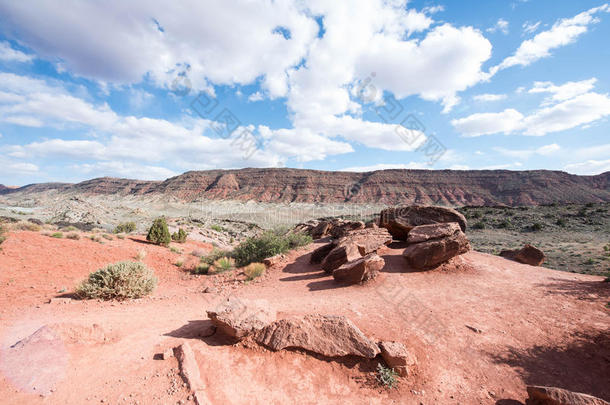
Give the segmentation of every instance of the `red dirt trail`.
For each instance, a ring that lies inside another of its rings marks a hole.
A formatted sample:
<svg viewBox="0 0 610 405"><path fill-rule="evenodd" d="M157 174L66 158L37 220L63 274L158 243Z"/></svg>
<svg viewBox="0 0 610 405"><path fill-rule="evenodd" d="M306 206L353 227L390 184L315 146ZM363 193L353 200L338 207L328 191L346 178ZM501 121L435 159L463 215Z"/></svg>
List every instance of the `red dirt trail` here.
<svg viewBox="0 0 610 405"><path fill-rule="evenodd" d="M342 286L309 261L309 254L319 243L290 253L285 261L254 282L243 283L238 271L211 276L193 276L187 271L198 262L189 252L212 247L197 241L178 246L184 254L172 253L169 249L148 244L140 237L103 241L56 239L33 232L12 232L0 251L0 403L12 404L161 404L194 403L177 370L177 360L157 360L154 356L187 340L194 349L210 404L517 404L525 401L525 385L549 385L591 394L610 401L610 310L605 306L610 300L610 283L603 283L601 277L581 275L528 266L473 251L437 269L418 273L407 268L398 243L379 252L387 264L378 278L366 285ZM208 324L205 312L230 295L246 298L264 298L279 309L279 317L309 313L346 315L367 335L378 340L400 340L419 359L415 373L401 380L397 389L387 390L376 384L373 372L378 360L360 361L354 358L328 359L297 351L274 352L244 344L230 345L220 335L201 339L196 333ZM47 302L68 293L92 271L119 260L132 260L141 249L148 253L143 261L156 272L160 284L150 298L124 302L72 301L65 303ZM31 342L24 351L12 346L45 325L55 338L50 345ZM215 286L217 293L204 293L205 286ZM186 261L180 269L174 264L181 258Z"/></svg>

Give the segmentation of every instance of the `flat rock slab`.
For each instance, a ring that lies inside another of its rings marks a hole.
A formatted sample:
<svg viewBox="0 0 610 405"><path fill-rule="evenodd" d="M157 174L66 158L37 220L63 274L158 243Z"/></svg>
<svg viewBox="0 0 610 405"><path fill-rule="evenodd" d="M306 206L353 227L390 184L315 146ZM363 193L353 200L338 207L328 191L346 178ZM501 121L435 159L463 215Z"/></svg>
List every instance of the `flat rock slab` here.
<svg viewBox="0 0 610 405"><path fill-rule="evenodd" d="M367 281L376 277L381 269L384 267L385 263L384 259L379 256L375 253L372 253L368 255L345 264L333 271L333 277L336 281L346 283L354 284Z"/></svg>
<svg viewBox="0 0 610 405"><path fill-rule="evenodd" d="M288 348L298 348L320 354L327 357L339 357L353 355L368 358L374 358L380 351L377 345L362 333L350 320L343 316L323 315L316 314L279 320L267 326L255 335L255 339L258 343L276 351Z"/></svg>
<svg viewBox="0 0 610 405"><path fill-rule="evenodd" d="M460 229L454 234L445 238L430 240L423 242L409 245L403 253L403 255L411 267L420 270L432 269L458 255L466 253L470 250L470 244L464 233Z"/></svg>
<svg viewBox="0 0 610 405"><path fill-rule="evenodd" d="M460 213L453 209L444 207L428 206L403 206L405 207L388 208L383 210L380 215L380 227L386 228L392 235L395 239L406 240L411 229L417 226L430 224L454 222L458 223L462 231L465 232L467 225L466 218Z"/></svg>
<svg viewBox="0 0 610 405"><path fill-rule="evenodd" d="M554 387L534 386L528 386L527 390L529 398L526 402L527 405L610 405L610 403L599 398L586 394L573 392L563 389Z"/></svg>
<svg viewBox="0 0 610 405"><path fill-rule="evenodd" d="M234 297L230 297L215 309L207 312L208 316L219 331L224 334L237 339L241 339L266 326L276 320L276 310L265 300L251 300Z"/></svg>
<svg viewBox="0 0 610 405"><path fill-rule="evenodd" d="M450 236L461 230L458 223L453 222L451 223L447 223L424 225L415 227L409 232L407 240L408 244L421 243L429 240L438 239Z"/></svg>

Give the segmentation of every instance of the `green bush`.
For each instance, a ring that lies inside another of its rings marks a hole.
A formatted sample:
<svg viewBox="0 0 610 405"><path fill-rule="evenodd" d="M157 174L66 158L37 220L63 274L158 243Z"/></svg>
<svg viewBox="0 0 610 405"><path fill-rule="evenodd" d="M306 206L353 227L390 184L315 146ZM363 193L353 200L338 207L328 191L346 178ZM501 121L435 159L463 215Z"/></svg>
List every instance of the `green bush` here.
<svg viewBox="0 0 610 405"><path fill-rule="evenodd" d="M108 240L112 240L114 239L111 235L107 234L102 234L102 236L103 238Z"/></svg>
<svg viewBox="0 0 610 405"><path fill-rule="evenodd" d="M56 232L52 234L51 233L50 237L57 238L63 238L63 233L61 232Z"/></svg>
<svg viewBox="0 0 610 405"><path fill-rule="evenodd" d="M1 244L5 241L7 237L6 237L4 228L0 224L0 244Z"/></svg>
<svg viewBox="0 0 610 405"><path fill-rule="evenodd" d="M484 222L480 221L472 225L472 229L485 229L485 225Z"/></svg>
<svg viewBox="0 0 610 405"><path fill-rule="evenodd" d="M500 228L505 229L510 227L511 226L511 222L508 220L504 220L498 224L498 228Z"/></svg>
<svg viewBox="0 0 610 405"><path fill-rule="evenodd" d="M71 233L65 236L67 237L65 238L73 240L78 240L80 239L80 235L77 233Z"/></svg>
<svg viewBox="0 0 610 405"><path fill-rule="evenodd" d="M384 367L380 362L377 367L377 374L376 378L383 386L389 389L394 388L397 384L397 379L398 373L392 368Z"/></svg>
<svg viewBox="0 0 610 405"><path fill-rule="evenodd" d="M223 228L221 226L217 225L211 225L210 227L211 229L216 231L217 232L222 232L223 230Z"/></svg>
<svg viewBox="0 0 610 405"><path fill-rule="evenodd" d="M201 257L201 262L205 264L211 265L217 260L221 258L230 256L230 252L225 251L215 248L208 254L208 255Z"/></svg>
<svg viewBox="0 0 610 405"><path fill-rule="evenodd" d="M259 263L251 263L243 269L244 274L246 275L248 280L252 280L260 276L265 272L266 268L265 264Z"/></svg>
<svg viewBox="0 0 610 405"><path fill-rule="evenodd" d="M543 225L540 223L534 223L531 227L532 231L533 231L537 232L542 230L543 229Z"/></svg>
<svg viewBox="0 0 610 405"><path fill-rule="evenodd" d="M559 218L558 220L557 218L556 225L563 227L567 226L566 225L566 223L565 219L561 218Z"/></svg>
<svg viewBox="0 0 610 405"><path fill-rule="evenodd" d="M172 240L179 243L185 243L188 235L188 233L181 228L179 228L179 230L171 235Z"/></svg>
<svg viewBox="0 0 610 405"><path fill-rule="evenodd" d="M232 255L240 267L255 262L261 262L266 258L279 254L284 253L291 249L306 245L312 242L312 238L308 235L297 233L278 231L266 231L259 236L248 238L237 246L233 251Z"/></svg>
<svg viewBox="0 0 610 405"><path fill-rule="evenodd" d="M130 233L135 231L136 229L136 223L134 222L126 222L124 223L119 223L114 230L114 233Z"/></svg>
<svg viewBox="0 0 610 405"><path fill-rule="evenodd" d="M235 268L235 260L231 258L227 257L223 257L213 262L214 271L217 273L225 272L231 270Z"/></svg>
<svg viewBox="0 0 610 405"><path fill-rule="evenodd" d="M208 274L210 267L210 265L206 263L200 263L199 265L194 268L192 272L195 274Z"/></svg>
<svg viewBox="0 0 610 405"><path fill-rule="evenodd" d="M168 228L167 223L164 217L160 217L155 220L150 228L146 239L151 242L159 245L168 246L171 241L171 237Z"/></svg>
<svg viewBox="0 0 610 405"><path fill-rule="evenodd" d="M86 299L105 299L103 300L115 299L119 300L133 298L139 298L147 295L153 291L157 283L157 280L153 272L142 263L125 261L109 265L90 274L87 280L83 281L76 289L76 294L79 298Z"/></svg>

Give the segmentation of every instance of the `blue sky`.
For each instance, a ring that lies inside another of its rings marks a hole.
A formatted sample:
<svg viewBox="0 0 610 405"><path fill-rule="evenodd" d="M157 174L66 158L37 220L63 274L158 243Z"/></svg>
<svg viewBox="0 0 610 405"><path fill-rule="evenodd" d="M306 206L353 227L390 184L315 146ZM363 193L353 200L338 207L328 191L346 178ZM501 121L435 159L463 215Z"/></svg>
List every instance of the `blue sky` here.
<svg viewBox="0 0 610 405"><path fill-rule="evenodd" d="M14 185L52 181L76 181L103 176L160 180L187 171L219 168L278 167L362 171L391 168L448 169L553 169L579 174L596 174L610 170L609 122L610 110L610 5L599 1L516 0L512 1L297 1L142 1L66 1L59 8L54 1L19 2L0 0L0 166L0 183Z"/></svg>

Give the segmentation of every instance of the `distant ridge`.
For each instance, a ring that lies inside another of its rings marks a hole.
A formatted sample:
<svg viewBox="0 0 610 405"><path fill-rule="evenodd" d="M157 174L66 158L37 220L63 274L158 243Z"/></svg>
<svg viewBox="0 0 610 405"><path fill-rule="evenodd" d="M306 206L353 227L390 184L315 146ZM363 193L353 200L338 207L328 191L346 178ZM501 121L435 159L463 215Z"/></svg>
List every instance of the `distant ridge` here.
<svg viewBox="0 0 610 405"><path fill-rule="evenodd" d="M163 181L144 181L103 177L75 184L63 183L45 183L28 185L15 189L0 186L0 194L28 194L46 192L94 195L99 194L170 196L186 201L200 199L231 200L268 202L339 203L381 203L389 205L405 204L472 205L504 205L511 206L568 203L610 202L610 172L592 176L580 176L558 171L539 170L529 171L483 170L412 170L394 169L361 173L351 172L336 172L282 168L192 171Z"/></svg>

